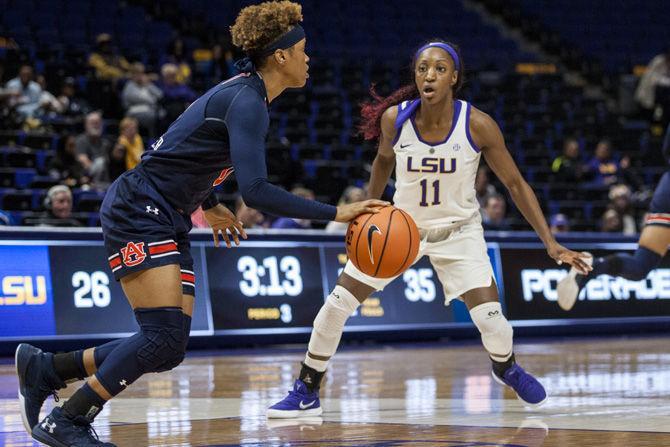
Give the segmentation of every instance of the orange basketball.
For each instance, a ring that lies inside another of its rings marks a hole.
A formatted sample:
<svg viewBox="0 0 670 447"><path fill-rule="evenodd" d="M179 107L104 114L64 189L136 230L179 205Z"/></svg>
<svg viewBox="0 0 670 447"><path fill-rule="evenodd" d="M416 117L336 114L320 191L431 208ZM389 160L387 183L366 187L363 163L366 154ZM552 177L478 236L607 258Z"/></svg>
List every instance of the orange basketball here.
<svg viewBox="0 0 670 447"><path fill-rule="evenodd" d="M370 276L381 278L389 278L399 275L412 265L417 256L419 248L419 233L415 223L408 213L393 206L386 206L376 214L364 214L360 215L350 222L345 239L348 257L359 270Z"/></svg>

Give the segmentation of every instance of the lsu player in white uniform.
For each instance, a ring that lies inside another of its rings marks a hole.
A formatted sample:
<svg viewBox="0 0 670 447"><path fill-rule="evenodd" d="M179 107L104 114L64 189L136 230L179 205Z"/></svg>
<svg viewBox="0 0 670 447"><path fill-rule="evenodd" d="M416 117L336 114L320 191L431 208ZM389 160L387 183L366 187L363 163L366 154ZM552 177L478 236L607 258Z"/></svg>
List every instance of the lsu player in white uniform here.
<svg viewBox="0 0 670 447"><path fill-rule="evenodd" d="M591 268L583 259L584 255L568 250L557 243L550 231L534 193L522 177L506 147L500 129L493 119L464 101L456 100L453 96L463 82L462 60L456 46L443 41L432 41L421 47L414 56L414 84L400 89L386 99L374 95L375 102L364 106L362 130L367 139L379 138L378 154L374 160L368 194L370 198L380 198L394 167L396 171L396 191L393 204L411 214L419 228L421 239L418 258L428 256L442 284L447 302L458 297L465 302L474 323L480 331L483 344L492 361L492 375L495 380L514 389L521 400L529 406L541 405L547 398L544 388L536 379L516 363L513 351L513 329L503 314L484 238L474 184L481 155L507 188L515 203L546 246L548 254L560 264L564 262L585 273ZM316 317L307 352L300 374L288 396L268 409L269 418L288 418L319 415L322 411L319 399L319 386L329 360L338 346L346 320L371 293L381 289L393 280L367 276L348 262L337 283Z"/></svg>

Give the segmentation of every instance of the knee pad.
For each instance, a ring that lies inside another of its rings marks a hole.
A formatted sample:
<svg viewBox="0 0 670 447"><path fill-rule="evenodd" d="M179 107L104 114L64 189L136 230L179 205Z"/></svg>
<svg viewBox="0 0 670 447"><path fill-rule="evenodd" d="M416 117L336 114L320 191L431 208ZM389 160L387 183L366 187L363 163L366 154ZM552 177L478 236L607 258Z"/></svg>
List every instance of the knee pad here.
<svg viewBox="0 0 670 447"><path fill-rule="evenodd" d="M179 307L164 307L162 308L139 308L135 310L136 318L141 329L142 342L137 351L138 362L144 372L161 372L170 370L179 365L183 360L185 352L185 332L184 315Z"/></svg>
<svg viewBox="0 0 670 447"><path fill-rule="evenodd" d="M343 331L344 326L347 320L360 305L357 299L345 288L341 286L336 286L326 300L315 319L311 338L309 344L309 352L322 356L332 356L335 352Z"/></svg>
<svg viewBox="0 0 670 447"><path fill-rule="evenodd" d="M499 302L488 302L477 306L470 310L470 314L473 321L476 326L480 331L483 344L493 360L500 362L508 360L511 356L513 351L513 329L508 321L503 314L501 306Z"/></svg>

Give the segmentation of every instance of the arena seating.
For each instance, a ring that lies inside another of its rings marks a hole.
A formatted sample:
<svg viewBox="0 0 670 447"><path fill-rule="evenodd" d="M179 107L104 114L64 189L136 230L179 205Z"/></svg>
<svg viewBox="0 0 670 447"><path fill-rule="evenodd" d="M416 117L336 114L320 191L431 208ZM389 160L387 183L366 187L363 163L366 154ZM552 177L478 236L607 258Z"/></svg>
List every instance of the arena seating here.
<svg viewBox="0 0 670 447"><path fill-rule="evenodd" d="M365 170L377 149L355 134L360 103L368 98L368 88L373 82L384 95L410 79L409 61L416 45L433 36L444 37L461 45L467 71L466 84L461 96L494 117L504 131L508 146L525 176L531 181L547 213L564 212L574 220L575 229L594 230L607 198L607 190L592 189L587 198L573 185L557 184L549 168L553 159L560 154L563 138L577 136L586 162L600 136L610 137L617 155L628 154L634 158L634 169L647 185L653 185L663 169L645 166L656 148L651 145L647 127L638 125L625 126L602 99L590 99L583 88L566 83L561 73L534 75L515 74L515 63L537 61L537 56L527 53L459 1L438 3L421 0L408 9L398 0L391 0L374 9L365 3L340 0L329 2L303 1L309 43L311 79L306 89L286 92L271 105L272 124L267 147L271 179L289 187L298 181L315 190L318 198L334 202L348 184L362 185L370 174ZM0 0L0 21L2 32L13 36L35 65L37 71L49 76L75 75L84 91L101 93L84 61L98 32L111 32L121 52L157 70L173 34L189 32L137 2L67 0ZM62 130L81 131L80 124L53 123L53 133L5 132L0 134L0 207L12 213L18 223L41 209L41 199L50 182L45 169L57 146ZM592 29L572 30L570 22L554 24L555 11L569 6L579 15L578 1L562 0L558 2L523 2L524 8L568 34L595 56L605 58L612 66L624 62L644 63L653 47L639 48L646 43L641 29L628 30L629 44L604 48L594 41L594 35L618 35L616 42L624 41L624 33L606 32L595 20ZM186 16L204 16L214 28L225 30L240 7L250 2L229 1L229 8L212 8L209 0L168 0L161 5L171 5ZM75 190L75 208L84 224L96 224L101 195ZM229 183L221 186L220 197L229 204L234 200L235 186ZM629 7L618 1L603 24L621 23L612 11ZM120 116L107 112L107 131L115 129ZM517 212L511 207L516 229L529 229ZM200 45L194 36L184 35L190 50ZM202 83L204 73L195 64L194 81ZM63 68L64 54L79 62ZM641 14L630 15L641 20Z"/></svg>
<svg viewBox="0 0 670 447"><path fill-rule="evenodd" d="M586 2L571 0L553 0L549 1L521 0L522 11L539 19L543 25L559 32L562 38L584 51L584 53L599 60L607 70L614 73L629 72L636 65L645 65L655 56L663 51L670 41L670 17L665 3L645 0L637 2L622 0L593 0ZM590 26L583 26L586 21Z"/></svg>

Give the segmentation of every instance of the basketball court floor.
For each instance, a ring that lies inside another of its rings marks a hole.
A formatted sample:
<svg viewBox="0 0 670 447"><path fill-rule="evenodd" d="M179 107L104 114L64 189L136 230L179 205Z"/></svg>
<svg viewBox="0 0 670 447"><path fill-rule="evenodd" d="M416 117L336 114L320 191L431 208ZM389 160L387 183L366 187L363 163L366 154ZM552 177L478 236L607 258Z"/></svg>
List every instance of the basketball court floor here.
<svg viewBox="0 0 670 447"><path fill-rule="evenodd" d="M123 447L156 446L360 446L537 447L599 446L652 447L670 446L670 338L611 338L603 339L569 339L557 342L516 344L518 363L537 374L551 396L541 410L526 410L513 393L492 381L488 359L479 344L390 345L364 349L345 349L338 354L322 387L323 417L298 420L267 420L264 414L266 407L283 397L292 384L303 350L226 351L208 355L192 352L182 366L169 373L146 376L106 406L94 425L101 438ZM13 359L4 359L0 367L0 445L14 447L35 445L23 429L19 414ZM75 384L60 394L67 398Z"/></svg>

